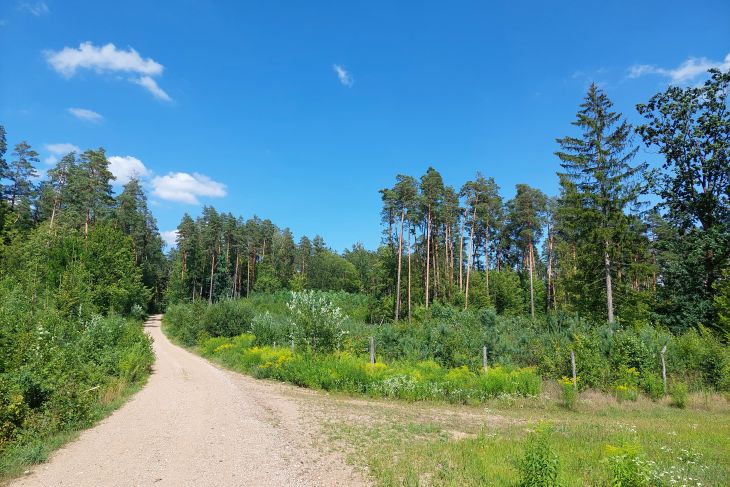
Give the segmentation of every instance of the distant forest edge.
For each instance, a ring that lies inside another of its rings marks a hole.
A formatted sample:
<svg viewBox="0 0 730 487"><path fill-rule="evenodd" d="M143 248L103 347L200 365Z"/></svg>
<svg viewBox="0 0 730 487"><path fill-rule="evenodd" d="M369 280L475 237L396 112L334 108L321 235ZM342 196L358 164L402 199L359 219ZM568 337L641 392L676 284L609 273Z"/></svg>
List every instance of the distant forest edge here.
<svg viewBox="0 0 730 487"><path fill-rule="evenodd" d="M369 322L408 320L435 302L466 308L492 308L500 314L537 317L556 312L578 314L597 323L614 322L629 326L655 323L676 333L699 327L711 328L726 338L730 327L730 151L730 117L726 100L730 74L713 71L703 87L671 88L636 106L645 123L633 128L613 107L605 93L593 84L576 114L574 135L558 138L560 194L550 197L526 184L517 184L515 198L505 202L494 179L480 174L457 189L445 184L437 169L429 168L423 176L397 175L394 186L382 190L383 244L373 252L358 244L340 254L329 249L320 235L295 242L289 229L280 229L269 220L236 218L207 206L196 220L186 214L178 228L177 247L171 254L167 302L206 300L210 302L283 289L340 290L365 293L370 297ZM652 169L639 160L636 139L665 157L662 168ZM650 193L661 197L654 207L643 202Z"/></svg>
<svg viewBox="0 0 730 487"><path fill-rule="evenodd" d="M128 314L134 309L161 310L169 303L197 300L212 301L286 289L342 290L369 296L369 322L408 320L435 303L470 309L493 308L498 314L538 317L557 312L575 314L598 323L615 323L625 326L658 325L677 333L700 327L710 328L726 339L730 328L730 119L727 96L730 74L712 69L703 87L671 87L636 107L645 122L636 128L630 125L596 84L588 89L568 136L558 138L560 194L551 197L525 184L517 184L515 197L506 202L495 179L480 173L459 187L446 185L438 171L431 167L421 176L397 175L393 186L382 190L383 243L374 251L357 244L341 254L329 249L321 236L294 241L291 231L256 217L246 220L205 207L196 220L186 214L178 227L177 246L167 255L140 181L132 178L115 197L111 184L113 177L103 148L65 155L37 182L38 155L26 141L16 144L7 159L5 128L0 128L0 179L3 198L0 206L1 266L6 285L27 285L29 301L35 306L55 306L74 318L109 313ZM638 157L639 143L665 157L661 168L651 169ZM655 207L644 203L650 193L661 199Z"/></svg>

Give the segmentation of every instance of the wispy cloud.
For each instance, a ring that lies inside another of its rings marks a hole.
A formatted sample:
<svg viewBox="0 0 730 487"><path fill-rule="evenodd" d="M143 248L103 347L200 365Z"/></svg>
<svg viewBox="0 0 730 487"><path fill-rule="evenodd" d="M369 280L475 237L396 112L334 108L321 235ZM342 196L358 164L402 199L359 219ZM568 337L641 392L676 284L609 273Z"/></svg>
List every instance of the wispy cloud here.
<svg viewBox="0 0 730 487"><path fill-rule="evenodd" d="M22 2L18 3L18 8L28 12L35 16L41 16L50 13L50 9L46 3L42 1L36 2Z"/></svg>
<svg viewBox="0 0 730 487"><path fill-rule="evenodd" d="M161 88L159 86L154 79L148 76L141 76L143 77L129 80L145 88L157 98L168 102L172 100L170 96Z"/></svg>
<svg viewBox="0 0 730 487"><path fill-rule="evenodd" d="M140 179L151 176L151 171L144 165L142 161L135 157L131 156L108 156L109 164L109 170L116 178L114 183L118 185L124 185L131 179L135 177Z"/></svg>
<svg viewBox="0 0 730 487"><path fill-rule="evenodd" d="M338 78L341 84L348 87L352 87L354 80L350 73L343 66L335 63L332 67Z"/></svg>
<svg viewBox="0 0 730 487"><path fill-rule="evenodd" d="M72 107L67 109L68 112L77 118L83 120L95 123L99 123L103 120L103 116L100 114L92 110L81 108L76 108Z"/></svg>
<svg viewBox="0 0 730 487"><path fill-rule="evenodd" d="M164 200L195 205L201 204L198 197L223 197L227 195L226 187L223 183L217 182L205 175L197 173L190 174L183 172L171 172L164 176L157 176L152 179L153 194Z"/></svg>
<svg viewBox="0 0 730 487"><path fill-rule="evenodd" d="M710 68L716 68L724 71L730 69L730 53L728 53L722 61L714 61L704 57L690 57L675 68L664 68L653 65L645 64L634 65L629 68L628 78L636 78L647 75L659 75L668 78L671 83L679 84L690 83L707 72Z"/></svg>
<svg viewBox="0 0 730 487"><path fill-rule="evenodd" d="M110 43L102 46L96 46L89 42L80 43L79 48L65 47L59 51L48 50L44 52L47 61L54 70L66 78L72 78L80 69L87 69L99 73L130 73L136 75L129 80L145 88L157 98L167 101L171 101L170 97L165 91L161 89L153 78L161 75L164 69L163 65L151 58L143 58L137 51L130 47L126 50L117 48L114 44Z"/></svg>
<svg viewBox="0 0 730 487"><path fill-rule="evenodd" d="M168 247L174 247L177 242L178 230L172 230L166 231L159 232L163 240Z"/></svg>
<svg viewBox="0 0 730 487"><path fill-rule="evenodd" d="M44 159L44 162L49 165L54 164L58 161L59 157L67 154L73 152L80 153L81 151L79 147L71 143L54 143L50 144L45 144L45 149L50 155Z"/></svg>

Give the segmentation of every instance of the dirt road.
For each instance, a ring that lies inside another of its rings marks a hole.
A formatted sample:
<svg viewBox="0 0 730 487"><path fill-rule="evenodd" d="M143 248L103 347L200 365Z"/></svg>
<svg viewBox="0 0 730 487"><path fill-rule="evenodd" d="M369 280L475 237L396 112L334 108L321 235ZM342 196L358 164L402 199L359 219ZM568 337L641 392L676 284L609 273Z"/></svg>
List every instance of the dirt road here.
<svg viewBox="0 0 730 487"><path fill-rule="evenodd" d="M170 343L160 330L160 319L157 315L144 324L154 341L156 360L153 373L145 387L124 406L95 427L82 433L78 439L57 452L48 463L36 467L32 472L11 485L18 486L254 486L366 485L361 474L345 465L342 455L322 450L323 440L314 421L304 419L297 395L286 394L286 386L258 380L218 368L207 361Z"/></svg>

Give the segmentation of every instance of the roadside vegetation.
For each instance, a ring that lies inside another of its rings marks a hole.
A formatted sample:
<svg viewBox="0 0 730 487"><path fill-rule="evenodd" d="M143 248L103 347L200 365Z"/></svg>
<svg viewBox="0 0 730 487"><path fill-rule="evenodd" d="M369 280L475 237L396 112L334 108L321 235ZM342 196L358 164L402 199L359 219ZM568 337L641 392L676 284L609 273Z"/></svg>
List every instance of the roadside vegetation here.
<svg viewBox="0 0 730 487"><path fill-rule="evenodd" d="M236 371L316 389L390 399L364 402L329 396L320 400L316 411L328 413L326 432L332 444L349 452L351 461L367 469L378 485L629 485L634 486L719 485L730 472L730 403L728 399L728 349L712 333L693 330L679 336L653 329L595 329L577 319L562 327L545 322L497 316L488 310L466 310L434 306L417 322L409 324L368 324L353 318L367 309L367 297L342 293L307 291L257 295L208 305L200 302L170 306L164 320L166 333L206 357ZM669 377L667 393L662 387L660 353L666 345L665 359ZM579 388L573 388L568 351L575 350ZM494 351L486 372L481 369L481 342ZM369 363L369 336L375 337L376 364ZM464 404L460 410L444 403Z"/></svg>
<svg viewBox="0 0 730 487"><path fill-rule="evenodd" d="M119 195L113 198L110 182L112 177L103 150L68 155L49 171L48 178L36 185L34 163L38 163L37 154L25 143L16 144L9 167L5 160L5 131L0 125L0 319L0 481L23 472L28 466L44 461L52 451L113 410L146 381L154 358L151 343L141 324L148 311L157 307L164 266L161 242L138 182L130 181Z"/></svg>

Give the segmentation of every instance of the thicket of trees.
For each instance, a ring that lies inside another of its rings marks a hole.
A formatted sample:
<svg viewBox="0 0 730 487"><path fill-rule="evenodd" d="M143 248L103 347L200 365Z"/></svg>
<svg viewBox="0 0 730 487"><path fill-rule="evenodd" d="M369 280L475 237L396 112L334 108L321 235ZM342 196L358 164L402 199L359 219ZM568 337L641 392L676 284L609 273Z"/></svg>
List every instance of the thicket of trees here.
<svg viewBox="0 0 730 487"><path fill-rule="evenodd" d="M383 246L371 252L358 245L340 255L327 248L320 236L295 243L290 231L255 217L247 221L206 207L198 220L186 216L180 224L177 250L172 254L169 300L216 300L281 289L327 289L365 292L373 297L371 321L412 319L416 307L427 308L434 302L468 308L490 307L503 314L536 316L559 311L577 313L598 322L633 324L659 323L676 332L703 325L727 333L730 256L730 118L727 101L730 74L713 70L704 86L689 88L671 87L637 107L645 122L635 128L616 110L603 90L592 84L580 106L570 134L558 139L560 194L550 197L526 184L518 184L513 199L505 201L495 180L480 173L459 187L448 186L436 169L429 167L422 176L397 175L393 186L382 190ZM651 168L640 157L641 146L660 153L665 161L661 168ZM659 195L660 201L652 207L650 195Z"/></svg>
<svg viewBox="0 0 730 487"><path fill-rule="evenodd" d="M0 471L5 476L23 468L29 459L47 454L55 443L47 439L60 432L85 427L100 417L109 406L132 386L144 380L154 359L150 341L140 325L146 311L160 307L167 266L161 240L138 181L132 179L116 197L111 188L112 175L103 149L68 154L54 165L43 179L37 178L38 155L27 142L19 142L8 152L4 127L0 126Z"/></svg>
<svg viewBox="0 0 730 487"><path fill-rule="evenodd" d="M25 141L18 143L8 155L5 127L0 126L0 242L0 268L3 278L13 274L18 265L18 253L31 252L21 258L35 261L32 276L27 273L20 276L23 280L36 279L36 287L59 297L64 287L74 285L99 288L99 293L117 294L113 297L92 299L93 310L104 313L111 311L126 314L135 303L146 310L161 307L168 265L163 250L163 243L139 181L133 177L115 197L111 184L114 179L104 149L88 150L80 154L72 152L64 156L48 170L45 178L39 180L36 166L39 161L37 152ZM94 293L88 289L76 289L75 299L87 298ZM34 241L39 248L27 249ZM120 295L122 289L126 289L127 297ZM67 306L57 300L58 306Z"/></svg>

